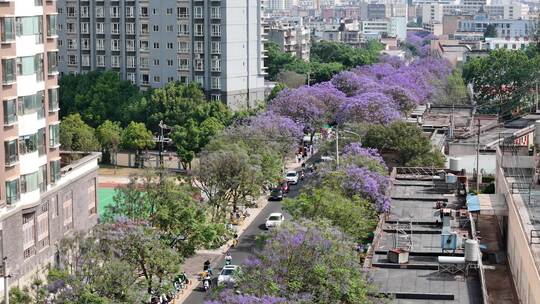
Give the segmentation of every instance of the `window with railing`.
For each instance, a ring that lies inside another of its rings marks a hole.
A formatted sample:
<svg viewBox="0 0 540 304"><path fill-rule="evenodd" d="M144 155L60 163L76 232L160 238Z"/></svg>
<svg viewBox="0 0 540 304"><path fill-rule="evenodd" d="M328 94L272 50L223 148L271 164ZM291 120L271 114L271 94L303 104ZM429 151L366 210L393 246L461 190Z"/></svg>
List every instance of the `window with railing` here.
<svg viewBox="0 0 540 304"><path fill-rule="evenodd" d="M202 24L195 24L195 36L203 36L204 34L204 25Z"/></svg>
<svg viewBox="0 0 540 304"><path fill-rule="evenodd" d="M16 58L12 58L8 59L2 59L2 82L4 85L8 85L14 83L16 80Z"/></svg>
<svg viewBox="0 0 540 304"><path fill-rule="evenodd" d="M0 36L1 42L5 43L6 42L11 42L15 40L15 18L13 17L4 17L0 19Z"/></svg>
<svg viewBox="0 0 540 304"><path fill-rule="evenodd" d="M185 19L189 18L189 9L186 7L178 7L177 10L177 16L180 18Z"/></svg>
<svg viewBox="0 0 540 304"><path fill-rule="evenodd" d="M214 19L220 19L221 17L220 7L214 6L212 7L211 8L211 18Z"/></svg>
<svg viewBox="0 0 540 304"><path fill-rule="evenodd" d="M49 37L53 37L57 36L57 15L47 15L47 36Z"/></svg>
<svg viewBox="0 0 540 304"><path fill-rule="evenodd" d="M54 51L55 52L49 52L47 53L48 65L48 73L49 75L54 74L58 72L58 52Z"/></svg>
<svg viewBox="0 0 540 304"><path fill-rule="evenodd" d="M216 25L215 24L211 26L211 34L213 37L217 37L221 36L221 27L218 23L218 25Z"/></svg>
<svg viewBox="0 0 540 304"><path fill-rule="evenodd" d="M11 205L19 201L20 197L19 183L19 179L14 179L16 180L6 181L6 204Z"/></svg>
<svg viewBox="0 0 540 304"><path fill-rule="evenodd" d="M18 99L14 98L12 99L8 99L3 101L4 119L4 124L5 126L9 125L13 125L17 120L17 100Z"/></svg>
<svg viewBox="0 0 540 304"><path fill-rule="evenodd" d="M51 184L53 184L59 181L61 177L60 168L60 160L53 160L55 161L51 161L49 166L50 168L50 178Z"/></svg>
<svg viewBox="0 0 540 304"><path fill-rule="evenodd" d="M30 153L37 151L37 133L28 135L20 136L19 139L19 151L20 155L22 155Z"/></svg>
<svg viewBox="0 0 540 304"><path fill-rule="evenodd" d="M5 157L5 166L7 167L14 166L18 161L18 144L17 139L12 139L14 140L5 141L4 143Z"/></svg>
<svg viewBox="0 0 540 304"><path fill-rule="evenodd" d="M39 128L37 134L37 143L38 155L41 156L46 154L46 135L45 128Z"/></svg>
<svg viewBox="0 0 540 304"><path fill-rule="evenodd" d="M48 89L48 111L51 112L55 112L59 110L58 92L58 88L51 88L53 89Z"/></svg>
<svg viewBox="0 0 540 304"><path fill-rule="evenodd" d="M50 148L55 148L59 146L60 146L59 137L59 125L57 124L53 124L55 125L49 125L49 144Z"/></svg>
<svg viewBox="0 0 540 304"><path fill-rule="evenodd" d="M29 17L16 17L16 32L17 36L29 36L33 35L36 37L35 42L38 43L43 43L43 21L42 16L31 16Z"/></svg>

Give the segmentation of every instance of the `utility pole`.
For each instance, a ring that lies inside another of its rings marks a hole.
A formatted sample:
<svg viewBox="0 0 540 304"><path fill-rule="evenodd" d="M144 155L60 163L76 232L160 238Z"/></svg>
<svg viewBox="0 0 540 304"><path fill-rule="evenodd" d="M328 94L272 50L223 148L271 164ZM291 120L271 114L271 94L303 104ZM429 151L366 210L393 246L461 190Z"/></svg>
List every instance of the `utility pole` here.
<svg viewBox="0 0 540 304"><path fill-rule="evenodd" d="M8 279L12 276L8 274L7 263L7 257L3 257L2 264L2 276L4 280L4 302L5 304L9 304L9 286Z"/></svg>
<svg viewBox="0 0 540 304"><path fill-rule="evenodd" d="M476 192L479 193L480 181L479 161L480 143L480 134L481 126L479 117L477 121L478 121L477 125L478 129L477 138L476 157Z"/></svg>

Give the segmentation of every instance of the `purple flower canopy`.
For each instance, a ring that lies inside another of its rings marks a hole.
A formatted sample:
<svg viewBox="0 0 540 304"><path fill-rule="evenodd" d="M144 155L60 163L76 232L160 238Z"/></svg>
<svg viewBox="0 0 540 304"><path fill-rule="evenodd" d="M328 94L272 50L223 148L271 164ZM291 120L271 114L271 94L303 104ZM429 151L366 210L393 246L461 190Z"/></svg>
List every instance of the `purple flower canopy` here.
<svg viewBox="0 0 540 304"><path fill-rule="evenodd" d="M345 169L345 172L347 177L342 185L346 192L352 195L356 194L369 199L376 205L378 211L383 212L389 211L390 207L390 200L386 194L389 183L389 179L385 176L362 167L350 166Z"/></svg>
<svg viewBox="0 0 540 304"><path fill-rule="evenodd" d="M354 157L359 156L368 158L373 160L386 167L386 165L382 157L379 153L377 149L373 148L366 148L362 147L361 143L356 142L348 145L344 147L343 152L343 156L344 158L349 157Z"/></svg>
<svg viewBox="0 0 540 304"><path fill-rule="evenodd" d="M338 114L338 121L342 122L351 121L372 123L387 124L399 119L401 115L397 109L393 100L383 93L369 92L366 93L350 97L343 103Z"/></svg>
<svg viewBox="0 0 540 304"><path fill-rule="evenodd" d="M279 134L293 138L302 138L303 134L303 127L299 124L294 121L289 117L281 116L271 111L267 111L253 117L249 119L248 126L255 131L259 132L263 132L266 134L276 135Z"/></svg>

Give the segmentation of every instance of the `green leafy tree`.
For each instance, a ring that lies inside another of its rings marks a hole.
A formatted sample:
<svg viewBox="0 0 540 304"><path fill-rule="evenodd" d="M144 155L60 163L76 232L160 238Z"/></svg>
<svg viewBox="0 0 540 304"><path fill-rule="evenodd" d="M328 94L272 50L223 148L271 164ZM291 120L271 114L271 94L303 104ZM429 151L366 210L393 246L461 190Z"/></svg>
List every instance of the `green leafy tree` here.
<svg viewBox="0 0 540 304"><path fill-rule="evenodd" d="M497 32L496 28L494 24L488 24L485 31L484 32L484 38L488 38L495 37L497 36Z"/></svg>
<svg viewBox="0 0 540 304"><path fill-rule="evenodd" d="M128 186L117 190L114 205L108 206L106 220L113 221L117 218L127 218L133 221L147 220L154 227L162 231L163 235L162 239L184 257L188 257L195 253L195 250L204 247L212 247L219 245L225 234L225 227L221 222L211 223L207 217L207 206L194 199L196 195L194 189L185 185L180 185L177 180L162 173L160 179L155 173L150 173L145 176L133 177Z"/></svg>
<svg viewBox="0 0 540 304"><path fill-rule="evenodd" d="M361 240L367 238L377 224L377 214L371 203L366 200L355 197L351 199L345 196L338 191L327 187L311 189L304 191L297 197L293 199L286 199L284 202L284 209L292 215L295 219L304 218L313 220L322 219L329 220L333 226L335 226L356 240Z"/></svg>
<svg viewBox="0 0 540 304"><path fill-rule="evenodd" d="M149 130L148 131L143 123L131 122L122 133L121 144L124 148L136 151L137 158L136 163L142 166L141 155L141 151L147 148L151 148L155 145L152 134Z"/></svg>
<svg viewBox="0 0 540 304"><path fill-rule="evenodd" d="M277 82L275 85L272 89L266 100L268 102L275 98L279 93L287 87L285 84Z"/></svg>
<svg viewBox="0 0 540 304"><path fill-rule="evenodd" d="M360 65L373 64L378 60L379 52L383 49L382 44L375 41L371 41L363 48L354 48L344 43L327 41L321 41L313 44L310 50L311 54L311 61L323 63L329 63L336 62L341 64L346 68L352 68Z"/></svg>
<svg viewBox="0 0 540 304"><path fill-rule="evenodd" d="M265 66L267 67L268 77L269 80L276 80L278 73L282 71L285 66L292 63L296 61L295 57L286 53L281 51L279 45L274 42L269 41L265 43L264 47L266 51L267 57L265 60Z"/></svg>
<svg viewBox="0 0 540 304"><path fill-rule="evenodd" d="M144 113L147 109L144 105L143 97L138 88L129 81L121 80L118 73L111 71L94 71L88 73L77 75L66 75L61 78L59 82L60 86L60 96L61 116L63 117L70 114L79 113L84 121L93 127L97 127L107 120L118 121L125 126L132 120L139 121L144 118Z"/></svg>
<svg viewBox="0 0 540 304"><path fill-rule="evenodd" d="M498 49L489 53L489 56L473 58L464 65L463 74L465 81L473 84L474 92L474 97L479 105L479 110L486 112L497 113L502 117L507 117L511 115L511 112L517 108L528 107L523 102L525 97L529 94L540 71L540 56L529 58L526 52L521 50L514 50Z"/></svg>
<svg viewBox="0 0 540 304"><path fill-rule="evenodd" d="M468 104L469 100L466 86L463 80L462 76L461 71L456 69L448 76L446 80L436 83L437 89L435 94L432 98L433 104L454 105L459 105Z"/></svg>
<svg viewBox="0 0 540 304"><path fill-rule="evenodd" d="M29 304L33 303L33 301L32 297L28 292L21 289L17 287L14 287L10 289L9 294L9 300L10 304ZM2 301L3 304L6 301Z"/></svg>
<svg viewBox="0 0 540 304"><path fill-rule="evenodd" d="M60 142L64 150L81 151L95 151L99 150L99 143L95 135L95 130L84 122L79 114L71 114L62 119L60 126Z"/></svg>
<svg viewBox="0 0 540 304"><path fill-rule="evenodd" d="M258 157L251 157L243 147L231 143L227 145L220 146L220 149L210 150L207 148L200 154L199 167L195 173L193 182L198 189L207 197L208 202L212 209L212 220L219 220L224 218L230 206L235 207L243 202L249 197L253 197L259 194L263 179L260 163Z"/></svg>
<svg viewBox="0 0 540 304"><path fill-rule="evenodd" d="M345 69L342 63L336 62L322 63L316 62L312 62L311 65L310 83L318 83L331 80L332 77Z"/></svg>
<svg viewBox="0 0 540 304"><path fill-rule="evenodd" d="M118 150L122 137L122 129L119 122L113 122L107 119L104 123L99 126L96 130L96 135L105 155L109 162L112 160L113 155L115 155Z"/></svg>
<svg viewBox="0 0 540 304"><path fill-rule="evenodd" d="M398 153L398 158L394 160L398 165L413 166L431 166L440 167L444 166L444 157L442 153L433 149L430 139L423 134L422 130L415 125L404 122L395 122L388 126L375 125L370 128L363 139L362 144L367 147L376 148L383 153L394 152Z"/></svg>

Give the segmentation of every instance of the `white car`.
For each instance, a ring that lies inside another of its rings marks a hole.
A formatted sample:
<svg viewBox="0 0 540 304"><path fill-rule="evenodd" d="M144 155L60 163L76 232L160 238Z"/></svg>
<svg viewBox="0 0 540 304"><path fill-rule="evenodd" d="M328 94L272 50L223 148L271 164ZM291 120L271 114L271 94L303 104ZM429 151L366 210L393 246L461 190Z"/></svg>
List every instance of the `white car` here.
<svg viewBox="0 0 540 304"><path fill-rule="evenodd" d="M287 171L285 176L285 180L290 183L293 184L297 184L299 179L299 175L298 172L294 171Z"/></svg>
<svg viewBox="0 0 540 304"><path fill-rule="evenodd" d="M238 265L227 265L225 266L224 266L218 277L217 282L218 286L220 286L224 285L229 286L234 284L236 279L235 277L236 273L240 270Z"/></svg>
<svg viewBox="0 0 540 304"><path fill-rule="evenodd" d="M284 219L284 218L283 214L279 213L271 213L267 219L265 225L266 229L270 229L273 228L278 227L283 223Z"/></svg>

